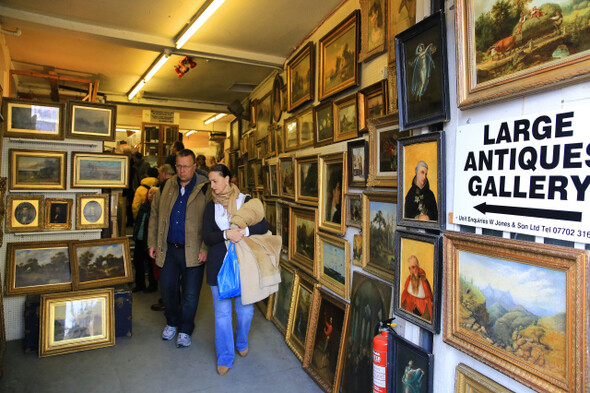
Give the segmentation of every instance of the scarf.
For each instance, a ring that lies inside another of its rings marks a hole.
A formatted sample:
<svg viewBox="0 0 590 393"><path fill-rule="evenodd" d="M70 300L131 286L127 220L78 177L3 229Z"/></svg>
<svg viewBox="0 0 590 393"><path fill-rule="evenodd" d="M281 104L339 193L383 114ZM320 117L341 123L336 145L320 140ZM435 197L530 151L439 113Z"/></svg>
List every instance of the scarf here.
<svg viewBox="0 0 590 393"><path fill-rule="evenodd" d="M213 192L212 195L214 203L217 203L223 206L227 211L230 216L232 216L236 213L237 209L236 199L239 197L240 191L236 185L230 182L230 185L223 193L217 194Z"/></svg>

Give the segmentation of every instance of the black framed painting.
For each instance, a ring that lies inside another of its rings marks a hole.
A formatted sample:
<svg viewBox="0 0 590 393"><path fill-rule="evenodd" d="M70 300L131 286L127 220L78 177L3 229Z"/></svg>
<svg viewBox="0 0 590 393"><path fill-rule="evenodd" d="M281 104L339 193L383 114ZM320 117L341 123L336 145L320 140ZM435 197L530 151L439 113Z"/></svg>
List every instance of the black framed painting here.
<svg viewBox="0 0 590 393"><path fill-rule="evenodd" d="M393 334L392 339L393 360L392 362L393 366L391 383L392 387L391 391L397 393L416 392L433 393L434 355L425 350L421 347L405 339L397 334Z"/></svg>
<svg viewBox="0 0 590 393"><path fill-rule="evenodd" d="M100 104L83 101L68 101L68 126L66 130L66 137L70 138L109 141L114 141L116 133L116 119L117 105Z"/></svg>
<svg viewBox="0 0 590 393"><path fill-rule="evenodd" d="M450 117L448 73L447 69L446 34L444 13L437 12L396 36L395 41L397 62L397 81L400 130L404 130L441 122L448 121Z"/></svg>

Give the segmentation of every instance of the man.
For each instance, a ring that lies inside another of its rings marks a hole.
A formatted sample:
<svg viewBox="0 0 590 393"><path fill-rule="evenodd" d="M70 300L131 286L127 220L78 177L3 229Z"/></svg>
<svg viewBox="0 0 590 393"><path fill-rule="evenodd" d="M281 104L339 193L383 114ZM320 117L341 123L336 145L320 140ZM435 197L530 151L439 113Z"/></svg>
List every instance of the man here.
<svg viewBox="0 0 590 393"><path fill-rule="evenodd" d="M207 173L209 172L209 168L206 164L206 157L203 155L201 154L197 156L197 167L198 169Z"/></svg>
<svg viewBox="0 0 590 393"><path fill-rule="evenodd" d="M428 165L423 161L419 161L416 166L415 171L415 176L410 189L407 193L405 199L404 217L406 218L422 220L430 220L434 221L438 220L438 214L437 203L434 194L430 189L429 182L427 178L428 170Z"/></svg>
<svg viewBox="0 0 590 393"><path fill-rule="evenodd" d="M428 321L432 321L433 296L432 291L424 270L420 268L418 258L412 254L408 259L408 267L410 275L405 282L401 298L401 307L406 310Z"/></svg>
<svg viewBox="0 0 590 393"><path fill-rule="evenodd" d="M170 164L166 163L166 164L161 165L158 170L158 177L159 185L162 189L163 188L167 180L175 175L176 172Z"/></svg>
<svg viewBox="0 0 590 393"><path fill-rule="evenodd" d="M194 319L196 314L204 273L204 266L207 256L202 240L202 220L205 207L210 198L210 194L207 179L195 173L196 169L195 154L190 150L184 149L177 153L176 162L177 174L168 180L165 185L155 196L151 207L148 238L149 255L156 260L156 264L160 267L160 285L165 309L166 325L162 334L163 340L172 340L178 330L177 347L181 348L190 346L191 342L190 336L194 329Z"/></svg>
<svg viewBox="0 0 590 393"><path fill-rule="evenodd" d="M165 160L165 164L170 164L176 174L175 164L176 166L176 156L180 151L184 149L184 144L180 141L175 141L171 148L171 153Z"/></svg>
<svg viewBox="0 0 590 393"><path fill-rule="evenodd" d="M141 153L136 151L132 155L134 174L132 180L133 195L140 185L141 180L147 176L148 169L150 168L150 163L146 162Z"/></svg>
<svg viewBox="0 0 590 393"><path fill-rule="evenodd" d="M50 218L50 223L67 223L67 204L61 204L55 203L51 205Z"/></svg>

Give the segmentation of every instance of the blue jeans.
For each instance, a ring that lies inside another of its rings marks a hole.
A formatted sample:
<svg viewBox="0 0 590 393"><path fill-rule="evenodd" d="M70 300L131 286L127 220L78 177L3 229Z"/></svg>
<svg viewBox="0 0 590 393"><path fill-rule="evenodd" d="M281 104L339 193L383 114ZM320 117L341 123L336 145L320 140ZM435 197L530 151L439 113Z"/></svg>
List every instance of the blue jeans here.
<svg viewBox="0 0 590 393"><path fill-rule="evenodd" d="M248 336L254 311L253 304L246 305L242 305L241 296L233 298L220 300L218 296L218 286L211 286L215 316L215 338L217 358L217 366L225 366L231 369L235 355L233 327L232 322L232 299L235 299L235 310L237 317L237 324L235 346L239 352L248 348Z"/></svg>
<svg viewBox="0 0 590 393"><path fill-rule="evenodd" d="M165 261L160 273L160 282L162 297L165 308L165 316L168 325L178 328L178 333L184 333L191 335L194 329L194 320L196 313L205 269L204 264L196 267L186 267L185 252L184 248L176 248L169 246L167 250Z"/></svg>

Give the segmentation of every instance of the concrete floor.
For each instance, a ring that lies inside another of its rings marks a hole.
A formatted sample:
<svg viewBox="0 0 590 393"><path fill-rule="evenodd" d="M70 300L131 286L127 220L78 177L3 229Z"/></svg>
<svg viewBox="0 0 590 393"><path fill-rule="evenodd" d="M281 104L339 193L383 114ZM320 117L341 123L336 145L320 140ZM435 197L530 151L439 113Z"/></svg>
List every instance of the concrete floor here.
<svg viewBox="0 0 590 393"><path fill-rule="evenodd" d="M237 356L233 367L227 375L219 376L216 372L212 299L209 286L204 283L196 319L196 329L192 336L192 344L190 348L179 349L175 347L175 340L168 342L162 340L160 335L165 323L163 312L150 311L150 305L157 301L159 294L133 293L133 337L117 338L115 347L105 348L39 359L36 354L26 353L22 350L22 340L9 342L3 363L4 377L0 379L0 392L6 393L79 392L138 393L161 392L172 393L177 392L188 393L205 392L209 393L274 392L286 393L295 392L321 392L321 390L302 368L301 363L284 342L284 338L271 321L266 321L256 306L250 334L249 353L245 359Z"/></svg>

